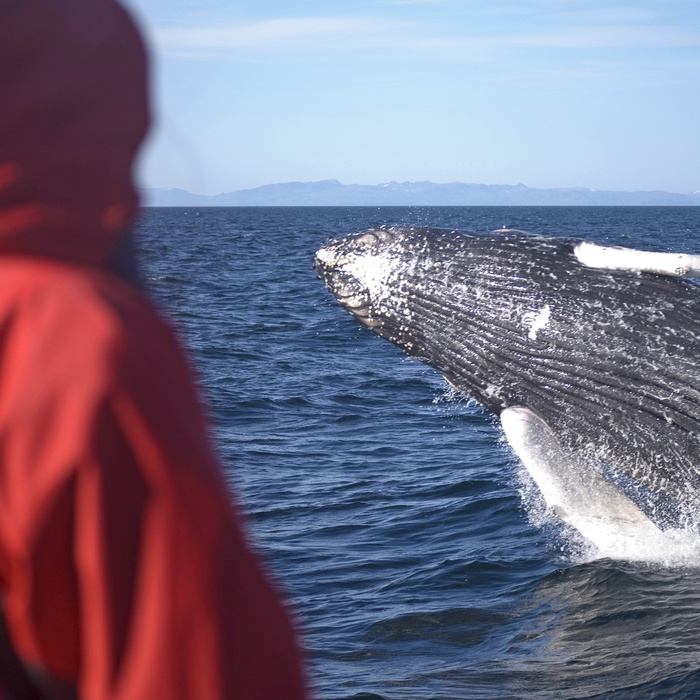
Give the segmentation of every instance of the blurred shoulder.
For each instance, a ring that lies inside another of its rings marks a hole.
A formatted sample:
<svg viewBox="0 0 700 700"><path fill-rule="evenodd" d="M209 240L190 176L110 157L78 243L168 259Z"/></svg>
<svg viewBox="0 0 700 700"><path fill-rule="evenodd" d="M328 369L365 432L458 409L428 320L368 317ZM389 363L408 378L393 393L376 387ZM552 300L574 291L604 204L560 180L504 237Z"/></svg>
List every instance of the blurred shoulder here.
<svg viewBox="0 0 700 700"><path fill-rule="evenodd" d="M5 356L19 353L40 370L51 365L64 372L99 369L95 365L112 366L145 362L152 355L180 354L170 328L142 292L108 272L95 268L18 257L0 259L0 343Z"/></svg>

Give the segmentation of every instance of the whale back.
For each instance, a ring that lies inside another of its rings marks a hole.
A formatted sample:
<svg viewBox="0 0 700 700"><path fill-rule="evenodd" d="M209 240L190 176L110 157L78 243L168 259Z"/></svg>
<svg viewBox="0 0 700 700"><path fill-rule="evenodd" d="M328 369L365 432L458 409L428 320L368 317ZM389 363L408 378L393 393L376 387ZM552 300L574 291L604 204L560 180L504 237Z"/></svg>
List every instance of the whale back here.
<svg viewBox="0 0 700 700"><path fill-rule="evenodd" d="M442 372L449 383L498 414L508 407L524 406L543 418L566 448L634 486L686 500L700 489L700 288L689 282L657 274L598 269L581 265L574 252L579 240L546 238L512 231L481 235L430 229L389 228L369 231L327 244L317 255L317 270L341 304L369 328Z"/></svg>

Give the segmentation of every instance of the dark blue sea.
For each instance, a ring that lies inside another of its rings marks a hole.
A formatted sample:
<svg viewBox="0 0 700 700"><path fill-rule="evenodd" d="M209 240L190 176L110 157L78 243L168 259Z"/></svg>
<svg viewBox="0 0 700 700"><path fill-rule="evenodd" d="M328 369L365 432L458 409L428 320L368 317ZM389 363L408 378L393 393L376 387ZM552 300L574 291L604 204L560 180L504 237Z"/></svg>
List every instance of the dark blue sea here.
<svg viewBox="0 0 700 700"><path fill-rule="evenodd" d="M439 375L361 327L336 304L312 270L313 253L324 240L381 224L415 224L476 231L513 227L553 236L575 236L609 244L700 254L700 207L690 208L472 208L181 208L144 210L137 230L143 270L151 295L177 327L196 364L201 387L210 408L212 431L228 478L247 515L250 536L294 610L302 633L314 696L320 700L426 700L614 698L700 698L700 560L628 562L595 557L542 510L493 419L477 405L450 392Z"/></svg>

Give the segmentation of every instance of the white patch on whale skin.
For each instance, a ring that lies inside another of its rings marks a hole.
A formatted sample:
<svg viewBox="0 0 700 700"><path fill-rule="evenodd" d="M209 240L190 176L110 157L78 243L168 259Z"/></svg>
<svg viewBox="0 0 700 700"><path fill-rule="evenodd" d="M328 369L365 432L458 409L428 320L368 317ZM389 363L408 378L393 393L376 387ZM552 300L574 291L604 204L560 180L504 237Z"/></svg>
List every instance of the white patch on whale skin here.
<svg viewBox="0 0 700 700"><path fill-rule="evenodd" d="M700 277L700 256L696 255L642 251L621 247L602 246L589 242L582 242L573 250L576 257L584 266L602 269L639 272L652 272L665 275L684 277Z"/></svg>
<svg viewBox="0 0 700 700"><path fill-rule="evenodd" d="M369 293L373 300L379 299L385 296L387 292L387 280L396 266L396 261L389 256L366 253L358 253L348 256L346 264L356 278Z"/></svg>
<svg viewBox="0 0 700 700"><path fill-rule="evenodd" d="M548 304L543 307L537 313L533 312L526 313L523 317L523 322L529 329L528 337L532 340L536 340L538 332L546 327L549 323L551 316L551 311Z"/></svg>

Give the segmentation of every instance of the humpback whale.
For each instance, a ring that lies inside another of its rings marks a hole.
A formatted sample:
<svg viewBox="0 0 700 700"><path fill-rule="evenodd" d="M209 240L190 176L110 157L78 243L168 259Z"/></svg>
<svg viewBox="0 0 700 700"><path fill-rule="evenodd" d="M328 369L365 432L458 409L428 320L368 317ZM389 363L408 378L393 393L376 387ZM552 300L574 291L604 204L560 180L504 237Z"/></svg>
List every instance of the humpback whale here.
<svg viewBox="0 0 700 700"><path fill-rule="evenodd" d="M439 370L451 386L479 402L500 418L507 439L535 481L551 511L594 543L662 539L666 530L694 527L700 516L700 422L700 287L681 277L700 275L700 257L606 247L576 239L547 237L509 230L480 234L427 228L381 227L326 242L316 254L315 269L337 301L361 323L415 357Z"/></svg>

